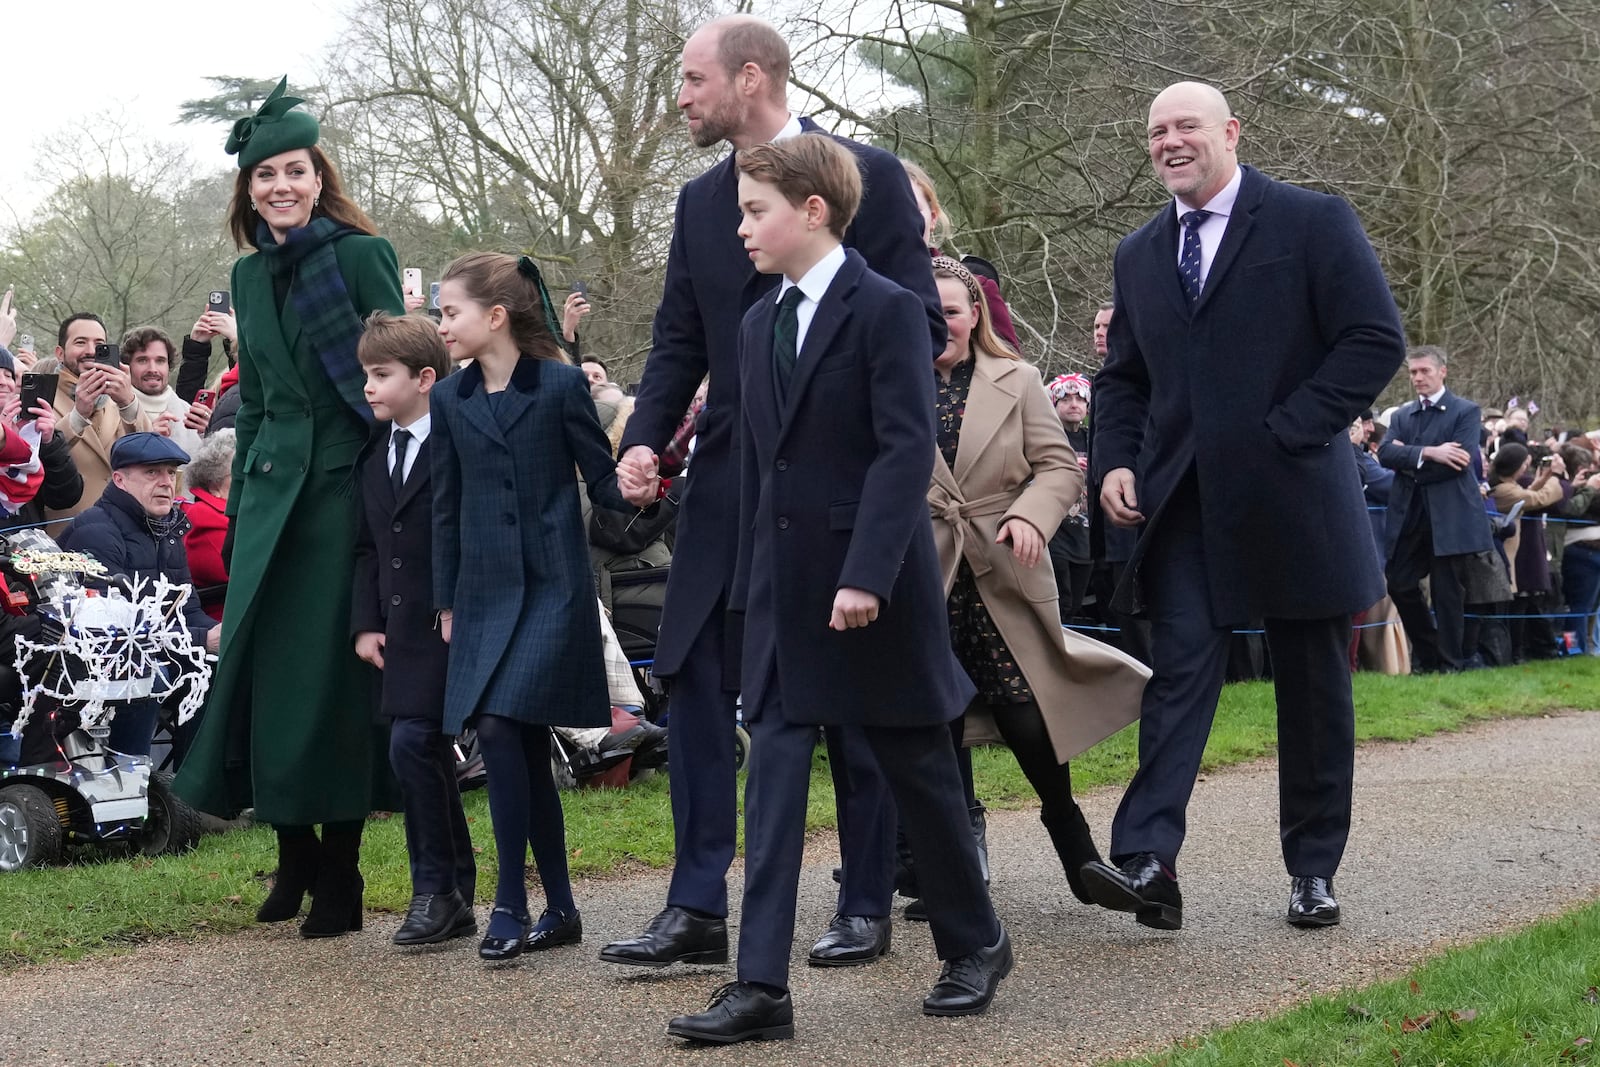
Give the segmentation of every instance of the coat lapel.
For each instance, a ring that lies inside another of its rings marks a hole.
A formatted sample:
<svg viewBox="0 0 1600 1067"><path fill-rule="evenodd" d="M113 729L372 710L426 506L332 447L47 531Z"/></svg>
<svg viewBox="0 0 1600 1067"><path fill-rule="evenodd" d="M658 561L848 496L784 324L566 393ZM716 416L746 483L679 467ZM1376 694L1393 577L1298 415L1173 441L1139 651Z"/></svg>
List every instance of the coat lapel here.
<svg viewBox="0 0 1600 1067"><path fill-rule="evenodd" d="M741 352L743 363L741 370L745 382L743 399L754 432L764 437L778 422L780 416L773 372L772 346L776 308L775 302L765 301L753 322L754 340L750 350Z"/></svg>
<svg viewBox="0 0 1600 1067"><path fill-rule="evenodd" d="M954 471L955 481L960 482L991 441L1017 403L1018 395L1012 374L1017 365L1014 361L975 353L975 366L961 428Z"/></svg>
<svg viewBox="0 0 1600 1067"><path fill-rule="evenodd" d="M1170 201L1153 223L1147 244L1146 254L1151 258L1150 276L1158 280L1156 284L1163 292L1176 313L1187 320L1192 312L1178 276L1178 225L1175 212Z"/></svg>
<svg viewBox="0 0 1600 1067"><path fill-rule="evenodd" d="M1220 244L1195 307L1196 314L1205 307L1235 261L1253 225L1255 212L1259 206L1266 190L1265 179L1250 167L1241 167L1242 173L1241 185Z"/></svg>
<svg viewBox="0 0 1600 1067"><path fill-rule="evenodd" d="M409 503L418 493L421 488L430 483L431 461L430 456L431 436L417 447L409 476L406 479L397 498L393 503L396 514ZM387 492L393 494L392 485Z"/></svg>
<svg viewBox="0 0 1600 1067"><path fill-rule="evenodd" d="M498 421L503 434L508 436L515 425L530 409L541 381L542 369L539 360L524 355L516 365L505 393L499 402L498 410L499 414Z"/></svg>
<svg viewBox="0 0 1600 1067"><path fill-rule="evenodd" d="M815 310L801 346L783 410L782 425L787 426L805 393L822 354L826 353L850 315L850 308L845 299L854 291L864 267L864 262L857 253L849 252Z"/></svg>
<svg viewBox="0 0 1600 1067"><path fill-rule="evenodd" d="M483 374L480 366L475 362L453 376L459 379L456 386L464 423L484 434L504 448L509 449L506 439L490 405L483 387Z"/></svg>

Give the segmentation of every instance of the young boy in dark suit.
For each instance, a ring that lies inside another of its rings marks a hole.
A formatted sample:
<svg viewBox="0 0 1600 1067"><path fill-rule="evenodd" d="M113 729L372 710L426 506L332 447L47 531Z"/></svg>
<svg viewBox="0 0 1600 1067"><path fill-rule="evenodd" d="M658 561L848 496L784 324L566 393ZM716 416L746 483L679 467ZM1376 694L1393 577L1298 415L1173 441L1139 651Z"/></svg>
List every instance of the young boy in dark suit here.
<svg viewBox="0 0 1600 1067"><path fill-rule="evenodd" d="M788 978L812 752L820 725L859 727L890 785L919 869L943 872L924 887L935 946L944 966L922 1009L933 1016L984 1012L1012 963L1010 940L994 914L981 873L948 726L975 692L950 651L942 583L925 499L935 457L933 370L928 358L926 312L917 296L867 269L860 256L839 243L861 199L861 178L852 153L824 135L803 135L742 150L737 157L742 239L758 271L784 275L777 297L752 306L741 329L742 427L741 541L730 606L744 615L742 692L753 741L746 794L746 868L736 981L718 990L704 1013L672 1019L668 1033L693 1040L722 1043L793 1036Z"/></svg>
<svg viewBox="0 0 1600 1067"><path fill-rule="evenodd" d="M361 470L362 509L356 552L352 628L357 656L382 670L380 713L391 718L390 761L405 797L405 830L414 893L407 916L392 940L399 946L430 944L474 933L475 861L457 786L452 739L441 732L448 645L441 638L432 605L432 498L429 453L429 392L449 371L448 353L431 318L377 313L369 319L357 350L366 375L365 395L380 423Z"/></svg>

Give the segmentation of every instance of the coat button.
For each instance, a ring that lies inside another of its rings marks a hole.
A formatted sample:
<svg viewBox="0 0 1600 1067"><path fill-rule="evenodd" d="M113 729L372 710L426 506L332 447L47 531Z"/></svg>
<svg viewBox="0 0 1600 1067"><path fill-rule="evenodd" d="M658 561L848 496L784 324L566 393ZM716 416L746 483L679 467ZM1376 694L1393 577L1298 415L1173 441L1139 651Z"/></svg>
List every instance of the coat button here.
<svg viewBox="0 0 1600 1067"><path fill-rule="evenodd" d="M391 561L392 568L397 570L402 567L402 560L398 557L394 557Z"/></svg>
<svg viewBox="0 0 1600 1067"><path fill-rule="evenodd" d="M401 604L402 598L400 594L393 594L390 599L391 606L397 606Z"/></svg>
<svg viewBox="0 0 1600 1067"><path fill-rule="evenodd" d="M779 517L777 520L777 527L781 530L787 530L790 524L787 517Z"/></svg>
<svg viewBox="0 0 1600 1067"><path fill-rule="evenodd" d="M268 409L263 413L265 418L270 421L275 419L275 414L272 410Z"/></svg>
<svg viewBox="0 0 1600 1067"><path fill-rule="evenodd" d="M516 521L515 515L511 513L507 513L503 515L503 520L506 525L515 525Z"/></svg>
<svg viewBox="0 0 1600 1067"><path fill-rule="evenodd" d="M786 459L779 459L776 463L776 470L780 472L788 471L789 465Z"/></svg>
<svg viewBox="0 0 1600 1067"><path fill-rule="evenodd" d="M270 473L273 468L273 463L269 460L262 463L261 468L262 473Z"/></svg>
<svg viewBox="0 0 1600 1067"><path fill-rule="evenodd" d="M400 533L403 529L403 523L397 521L392 524L391 530L395 533Z"/></svg>

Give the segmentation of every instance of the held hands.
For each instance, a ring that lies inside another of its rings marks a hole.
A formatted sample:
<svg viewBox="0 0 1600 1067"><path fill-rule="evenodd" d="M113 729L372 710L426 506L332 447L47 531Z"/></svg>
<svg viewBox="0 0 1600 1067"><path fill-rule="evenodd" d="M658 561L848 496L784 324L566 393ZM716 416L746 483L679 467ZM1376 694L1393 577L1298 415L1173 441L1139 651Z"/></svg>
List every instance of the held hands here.
<svg viewBox="0 0 1600 1067"><path fill-rule="evenodd" d="M1115 525L1126 527L1136 527L1145 520L1139 509L1135 489L1135 476L1129 468L1118 468L1108 473L1103 481L1100 499L1103 510Z"/></svg>
<svg viewBox="0 0 1600 1067"><path fill-rule="evenodd" d="M835 631L864 627L879 618L880 600L876 595L861 589L843 587L836 592L829 627Z"/></svg>
<svg viewBox="0 0 1600 1067"><path fill-rule="evenodd" d="M1470 465L1471 459L1470 454L1460 445L1454 442L1447 442L1440 445L1423 447L1421 455L1424 460L1439 463L1458 471L1463 470Z"/></svg>
<svg viewBox="0 0 1600 1067"><path fill-rule="evenodd" d="M1025 520L1014 518L1002 524L996 540L997 545L1010 541L1015 559L1025 567L1034 568L1042 557L1045 542L1038 530L1030 523Z"/></svg>
<svg viewBox="0 0 1600 1067"><path fill-rule="evenodd" d="M384 658L383 654L386 643L386 637L384 633L367 631L358 633L355 640L355 652L359 658L380 669L384 669Z"/></svg>
<svg viewBox="0 0 1600 1067"><path fill-rule="evenodd" d="M654 452L646 446L636 445L626 451L617 466L619 492L629 504L640 509L652 506L659 497L659 461Z"/></svg>
<svg viewBox="0 0 1600 1067"><path fill-rule="evenodd" d="M111 367L97 362L87 366L80 377L75 399L75 406L85 421L93 418L95 403L102 395L108 396L120 407L133 402L134 392L128 372L124 367Z"/></svg>

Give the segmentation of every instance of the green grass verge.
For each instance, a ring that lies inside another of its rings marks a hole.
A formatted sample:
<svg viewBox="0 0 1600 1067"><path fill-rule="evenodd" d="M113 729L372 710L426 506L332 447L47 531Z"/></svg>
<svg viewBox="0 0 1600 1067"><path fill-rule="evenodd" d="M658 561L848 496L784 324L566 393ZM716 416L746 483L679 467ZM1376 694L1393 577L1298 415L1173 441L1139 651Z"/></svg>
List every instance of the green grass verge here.
<svg viewBox="0 0 1600 1067"><path fill-rule="evenodd" d="M266 890L264 875L275 865L275 841L270 829L259 828L206 838L192 854L149 861L108 858L84 849L71 865L0 876L0 967L105 952L155 937L234 929L249 925ZM1561 708L1600 708L1600 658L1583 657L1445 677L1394 678L1363 674L1354 678L1361 740L1408 740L1489 718L1537 715ZM672 823L664 774L622 791L575 791L564 795L568 843L575 875L601 875L672 862ZM1213 768L1271 754L1275 745L1275 712L1270 684L1246 683L1225 688L1204 763ZM410 897L401 818L370 822L361 857L369 908L401 911ZM1074 762L1075 787L1080 791L1127 782L1136 765L1136 731L1130 727ZM974 755L979 795L992 806L1017 809L1037 802L1007 749L984 749ZM481 849L479 887L491 893L497 871L486 801L482 791L467 796L467 813L475 844ZM825 761L819 756L813 772L808 824L813 831L834 826L833 793Z"/></svg>
<svg viewBox="0 0 1600 1067"><path fill-rule="evenodd" d="M1518 932L1454 950L1398 980L1321 997L1275 1018L1227 1028L1153 1055L1115 1062L1123 1067L1221 1067L1225 1065L1287 1065L1291 1067L1519 1067L1600 1064L1600 902Z"/></svg>

